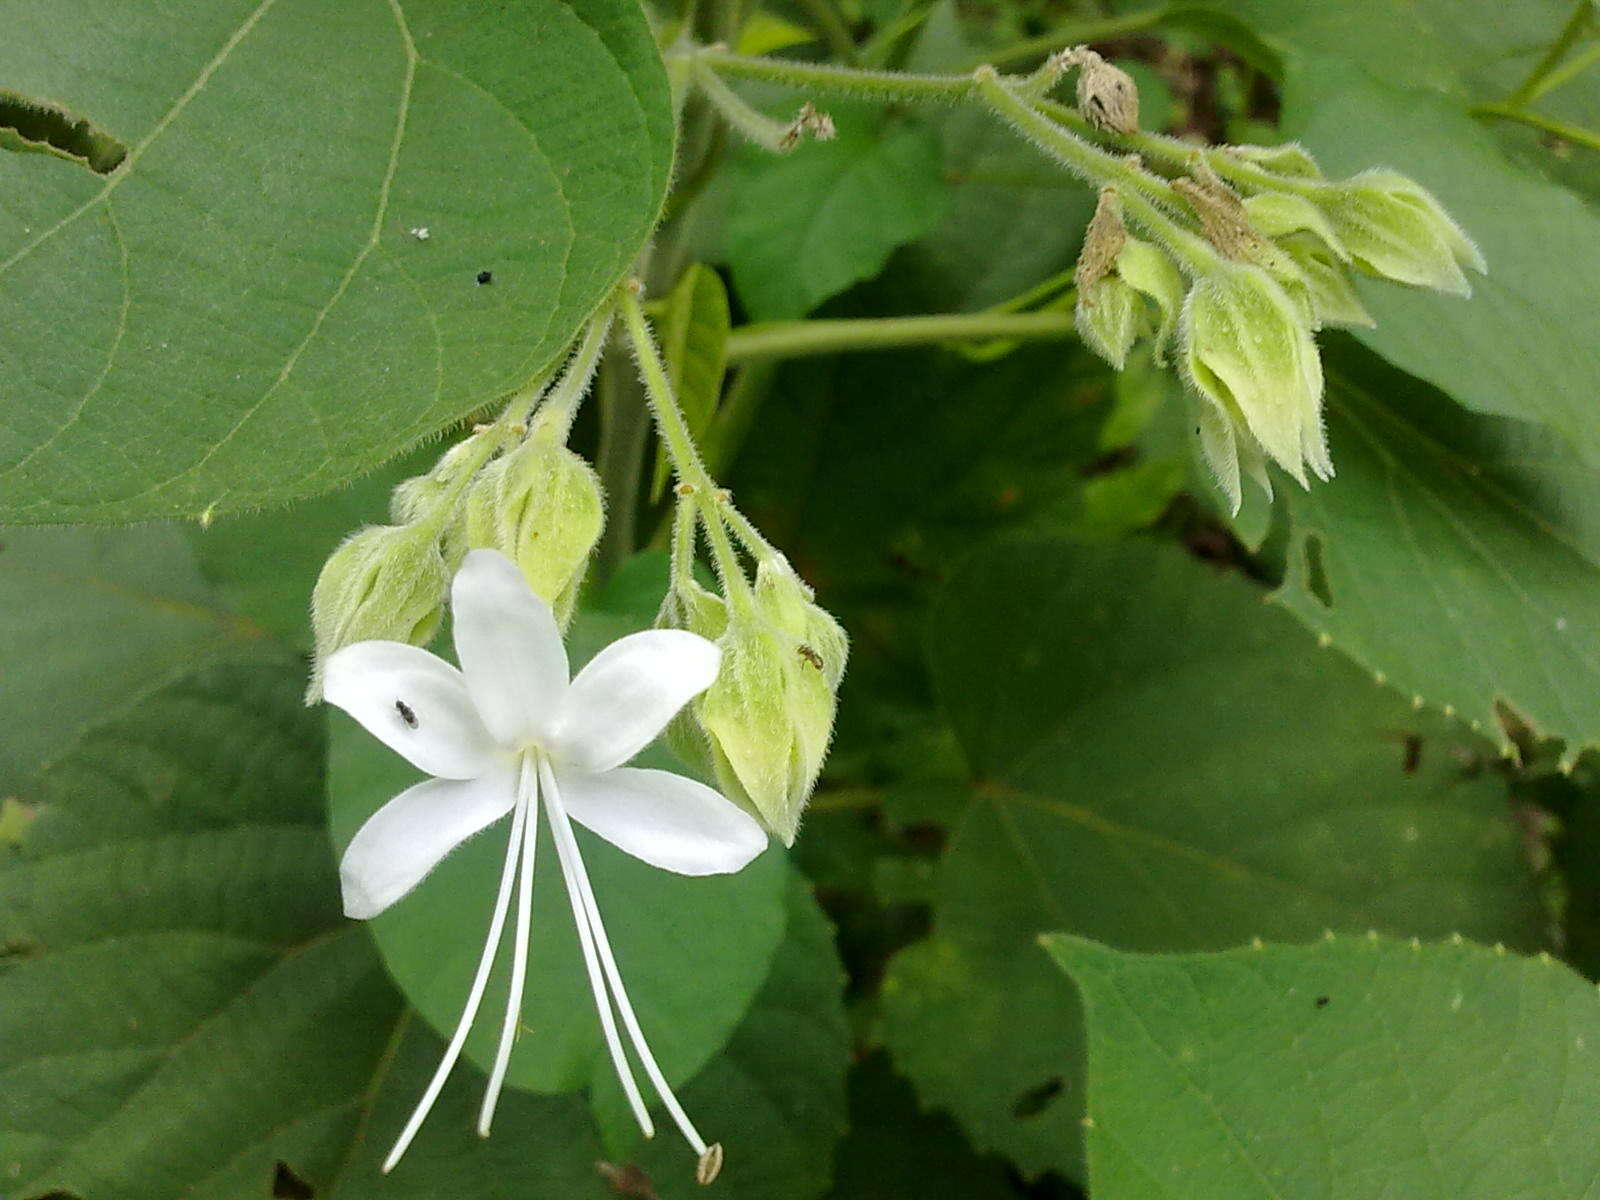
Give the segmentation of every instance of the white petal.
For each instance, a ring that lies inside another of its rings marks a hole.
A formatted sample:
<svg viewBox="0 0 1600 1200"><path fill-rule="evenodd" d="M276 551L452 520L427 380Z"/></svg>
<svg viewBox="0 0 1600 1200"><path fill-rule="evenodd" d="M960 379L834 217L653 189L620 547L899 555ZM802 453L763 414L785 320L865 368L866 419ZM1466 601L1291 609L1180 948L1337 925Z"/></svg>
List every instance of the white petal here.
<svg viewBox="0 0 1600 1200"><path fill-rule="evenodd" d="M573 680L546 746L558 757L589 774L621 765L649 744L685 703L710 686L717 676L722 651L709 640L683 630L651 630L623 637L599 653Z"/></svg>
<svg viewBox="0 0 1600 1200"><path fill-rule="evenodd" d="M598 774L588 774L556 768L560 800L570 817L619 848L656 867L689 876L738 872L767 846L767 835L753 818L711 788L675 773L650 769L618 768Z"/></svg>
<svg viewBox="0 0 1600 1200"><path fill-rule="evenodd" d="M327 660L323 698L348 712L369 732L427 774L450 779L471 779L486 773L493 763L496 748L472 701L460 671L427 651L402 643L376 640L356 643L338 650Z"/></svg>
<svg viewBox="0 0 1600 1200"><path fill-rule="evenodd" d="M455 646L472 698L489 730L502 745L515 747L537 739L557 710L567 686L569 670L563 641L550 606L532 592L518 566L494 550L471 550L454 579L452 595Z"/></svg>
<svg viewBox="0 0 1600 1200"><path fill-rule="evenodd" d="M358 831L343 855L340 871L346 916L356 919L370 919L410 892L453 848L511 810L515 799L516 772L504 767L480 778L462 781L443 779L426 780L400 793L378 810Z"/></svg>

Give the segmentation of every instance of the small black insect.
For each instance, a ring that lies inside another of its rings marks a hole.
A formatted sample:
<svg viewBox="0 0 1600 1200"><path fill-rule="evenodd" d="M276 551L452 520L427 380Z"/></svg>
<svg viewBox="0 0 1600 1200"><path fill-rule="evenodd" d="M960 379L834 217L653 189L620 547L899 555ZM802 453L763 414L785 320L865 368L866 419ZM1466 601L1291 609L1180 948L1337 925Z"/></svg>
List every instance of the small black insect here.
<svg viewBox="0 0 1600 1200"><path fill-rule="evenodd" d="M407 727L414 730L418 728L418 721L413 709L402 700L396 699L395 704L395 709Z"/></svg>
<svg viewBox="0 0 1600 1200"><path fill-rule="evenodd" d="M798 646L797 653L819 671L824 669L824 659L815 649L803 643Z"/></svg>
<svg viewBox="0 0 1600 1200"><path fill-rule="evenodd" d="M493 282L493 273L489 270L482 270L476 274L476 282L480 285L487 285Z"/></svg>
<svg viewBox="0 0 1600 1200"><path fill-rule="evenodd" d="M1326 996L1318 996L1315 1000L1315 1007L1319 1009L1327 1007L1330 1002L1330 997Z"/></svg>

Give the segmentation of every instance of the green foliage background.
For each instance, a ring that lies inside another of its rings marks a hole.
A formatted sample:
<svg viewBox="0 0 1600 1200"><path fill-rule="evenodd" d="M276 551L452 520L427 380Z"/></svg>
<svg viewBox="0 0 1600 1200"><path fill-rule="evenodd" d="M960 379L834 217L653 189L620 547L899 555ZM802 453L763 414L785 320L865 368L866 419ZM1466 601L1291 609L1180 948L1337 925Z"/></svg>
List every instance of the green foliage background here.
<svg viewBox="0 0 1600 1200"><path fill-rule="evenodd" d="M777 157L731 143L691 99L680 138L651 20L630 0L276 0L143 6L10 0L0 7L0 532L0 1194L16 1200L687 1196L697 1192L682 1145L639 1142L600 1063L562 899L541 892L527 1038L492 1140L471 1133L481 1071L462 1068L400 1170L376 1167L432 1067L482 909L477 843L431 881L440 904L395 911L370 930L339 916L335 844L394 785L352 732L303 707L307 597L325 555L496 400L542 376L657 230L646 272L667 362L710 463L853 635L833 756L796 846L706 889L586 850L642 1014L689 1111L729 1152L719 1190L736 1199L1371 1197L1597 1197L1600 1023L1600 759L1600 152L1558 130L1600 114L1600 66L1575 74L1514 121L1495 114L1574 14L1566 0L1209 0L1180 4L892 0L780 3L705 33L749 52L830 58L829 11L864 64L928 71L1032 67L1049 47L1090 39L1139 80L1147 126L1244 142L1300 138L1332 176L1380 164L1414 175L1473 233L1491 266L1471 300L1364 286L1376 328L1323 339L1335 480L1225 514L1191 447L1178 384L1142 358L1116 376L1078 344L1050 291L1034 336L816 356L773 350L776 323L986 311L1070 270L1092 197L978 111L837 104L838 139ZM664 573L652 546L665 476L627 409L632 364L611 359L577 436L611 487L611 527L576 628L587 649L653 619ZM1600 16L1580 27L1573 59L1600 60ZM796 98L751 86L746 99L787 118Z"/></svg>

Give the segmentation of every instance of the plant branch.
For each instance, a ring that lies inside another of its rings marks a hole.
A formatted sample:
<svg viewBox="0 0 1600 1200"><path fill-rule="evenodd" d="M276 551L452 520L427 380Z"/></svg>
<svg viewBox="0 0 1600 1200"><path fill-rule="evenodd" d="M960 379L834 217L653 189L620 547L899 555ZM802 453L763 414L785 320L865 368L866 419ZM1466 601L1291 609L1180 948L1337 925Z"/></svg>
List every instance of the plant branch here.
<svg viewBox="0 0 1600 1200"><path fill-rule="evenodd" d="M845 352L905 348L978 340L1001 339L1025 341L1062 339L1075 336L1074 321L1070 312L1051 311L1013 313L993 312L884 318L784 321L747 325L730 332L726 348L729 365L776 359L805 357Z"/></svg>
<svg viewBox="0 0 1600 1200"><path fill-rule="evenodd" d="M1490 103L1476 106L1470 110L1472 115L1480 117L1493 117L1527 125L1565 140L1595 150L1600 150L1600 132L1543 115L1533 110L1507 103Z"/></svg>
<svg viewBox="0 0 1600 1200"><path fill-rule="evenodd" d="M973 75L982 98L995 113L1057 161L1094 186L1116 186L1127 215L1153 237L1165 244L1180 264L1193 273L1204 272L1216 262L1217 252L1199 235L1187 229L1152 200L1151 196L1182 208L1170 184L1135 165L1079 137L1014 94L991 67L980 67Z"/></svg>
<svg viewBox="0 0 1600 1200"><path fill-rule="evenodd" d="M1593 17L1593 0L1576 0L1571 14L1559 34L1524 80L1503 102L1508 108L1519 109L1547 91L1546 80L1588 26Z"/></svg>
<svg viewBox="0 0 1600 1200"><path fill-rule="evenodd" d="M993 51L970 62L969 67L974 68L986 62L997 67L1009 67L1051 54L1062 47L1103 41L1138 33L1158 26L1169 15L1170 5L1162 4L1138 12L1079 21L1062 25L1048 33L1023 40Z"/></svg>
<svg viewBox="0 0 1600 1200"><path fill-rule="evenodd" d="M929 75L869 70L775 58L738 55L721 48L709 47L692 51L699 61L720 75L769 82L804 91L895 102L956 103L970 98L974 92L973 79L967 75Z"/></svg>

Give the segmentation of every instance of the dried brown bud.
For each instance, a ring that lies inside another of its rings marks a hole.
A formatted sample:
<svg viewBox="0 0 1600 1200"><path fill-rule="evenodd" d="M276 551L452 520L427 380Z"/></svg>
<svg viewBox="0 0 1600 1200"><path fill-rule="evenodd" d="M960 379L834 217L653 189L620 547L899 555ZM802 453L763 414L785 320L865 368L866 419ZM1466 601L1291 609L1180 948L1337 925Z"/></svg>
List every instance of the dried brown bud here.
<svg viewBox="0 0 1600 1200"><path fill-rule="evenodd" d="M1199 219L1204 235L1227 258L1248 262L1279 272L1292 272L1292 264L1284 253L1256 228L1240 195L1218 176L1203 157L1196 156L1190 163L1191 178L1174 180L1172 186L1187 203Z"/></svg>
<svg viewBox="0 0 1600 1200"><path fill-rule="evenodd" d="M836 134L836 128L829 114L818 111L810 102L805 102L778 142L778 149L783 152L790 150L801 140L808 135L819 141L832 140Z"/></svg>
<svg viewBox="0 0 1600 1200"><path fill-rule="evenodd" d="M1097 53L1081 48L1074 53L1078 61L1077 98L1079 112L1090 125L1097 129L1126 135L1138 132L1139 98L1136 84L1127 73L1109 63Z"/></svg>
<svg viewBox="0 0 1600 1200"><path fill-rule="evenodd" d="M1127 239L1127 235L1122 219L1120 199L1113 188L1103 188L1099 194L1096 210L1086 228L1083 246L1075 268L1074 281L1080 292L1086 292L1110 272Z"/></svg>

